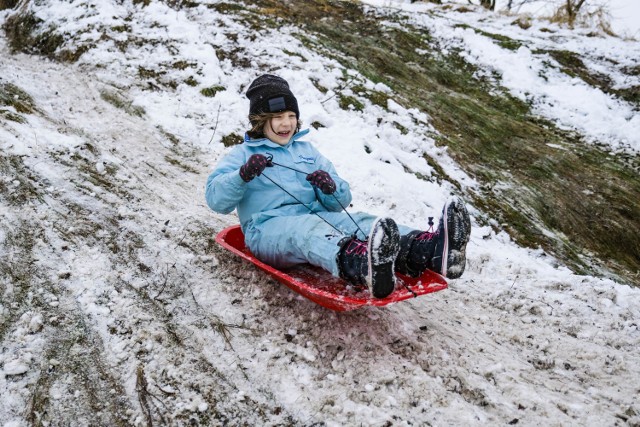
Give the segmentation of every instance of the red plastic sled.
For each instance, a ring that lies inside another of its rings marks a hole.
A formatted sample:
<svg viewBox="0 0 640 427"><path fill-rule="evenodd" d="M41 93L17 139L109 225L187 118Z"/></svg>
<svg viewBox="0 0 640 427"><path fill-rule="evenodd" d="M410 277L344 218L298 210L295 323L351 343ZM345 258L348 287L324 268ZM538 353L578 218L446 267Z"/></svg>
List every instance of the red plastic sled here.
<svg viewBox="0 0 640 427"><path fill-rule="evenodd" d="M394 292L387 297L382 299L373 298L367 290L360 289L320 268L308 264L283 271L274 268L256 259L246 247L244 241L244 236L238 224L224 229L216 236L216 240L220 245L252 263L286 286L314 302L326 308L337 311L347 311L359 308L363 306L384 306L422 295L442 290L447 288L447 282L442 276L428 270L418 278L412 278L398 273Z"/></svg>

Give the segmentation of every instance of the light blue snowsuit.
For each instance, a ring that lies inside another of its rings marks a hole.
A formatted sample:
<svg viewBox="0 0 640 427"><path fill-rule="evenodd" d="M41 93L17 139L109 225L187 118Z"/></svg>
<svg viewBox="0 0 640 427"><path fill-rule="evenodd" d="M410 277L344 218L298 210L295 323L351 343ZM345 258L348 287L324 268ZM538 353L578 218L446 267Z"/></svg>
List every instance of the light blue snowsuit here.
<svg viewBox="0 0 640 427"><path fill-rule="evenodd" d="M282 146L267 139L249 139L246 135L244 143L234 147L219 163L208 179L206 186L206 199L210 208L219 213L227 214L237 208L238 213L247 246L258 259L277 268L284 268L303 263L309 263L321 267L335 275L339 275L337 260L341 240L354 234L357 228L340 206L348 207L352 198L348 183L339 177L332 163L318 152L311 143L299 140L310 131L305 130L295 134L287 144ZM247 183L239 176L239 170L253 154L272 155L272 162L306 172L300 173L278 165L266 168L262 174ZM323 170L329 173L336 184L336 192L331 195L326 195L306 181L306 175L317 170ZM368 234L375 216L365 213L358 212L351 215L364 233ZM399 225L401 235L411 230ZM338 232L322 219L343 232ZM317 213L320 217L311 213L310 210ZM358 233L360 240L365 237ZM279 188L274 182L285 189Z"/></svg>

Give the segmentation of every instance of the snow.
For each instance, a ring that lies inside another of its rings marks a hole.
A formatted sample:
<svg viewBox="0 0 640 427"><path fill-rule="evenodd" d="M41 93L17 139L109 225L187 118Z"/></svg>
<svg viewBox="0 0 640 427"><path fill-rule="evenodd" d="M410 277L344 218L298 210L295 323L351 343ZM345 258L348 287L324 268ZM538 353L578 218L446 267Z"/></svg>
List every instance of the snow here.
<svg viewBox="0 0 640 427"><path fill-rule="evenodd" d="M238 221L236 215L216 215L206 207L203 194L206 178L216 161L228 151L221 137L244 132L249 101L242 95L249 82L266 69L287 79L297 97L304 122L324 124L308 136L352 185L353 209L392 216L400 223L425 228L427 216L437 216L454 186L416 179L406 168L428 177L433 173L420 154L427 151L464 189L477 186L427 134L433 130L428 116L389 99L388 111L366 101L364 112L340 110L335 94L345 73L393 97L393 92L308 49L295 38L296 28L251 31L238 20L203 6L177 11L158 1L144 8L125 2L48 0L28 5L40 18L59 26L71 45L88 39L97 45L72 65L10 52L0 38L0 84L10 82L30 93L38 110L22 124L0 118L0 153L23 165L25 177L8 174L3 162L0 240L2 266L11 265L12 277L3 272L0 290L0 418L4 426L26 426L30 414L49 422L64 420L80 425L110 425L118 416L130 425L163 424L238 425L496 425L615 425L640 423L638 394L640 290L610 280L576 274L542 251L517 247L506 234L474 222L466 273L447 290L383 309L369 308L344 314L328 311L287 290L216 246L211 239L216 232ZM535 112L616 151L639 152L639 117L631 105L541 65L550 58L534 51L559 42L591 59L623 87L636 85L597 60L601 52L611 52L619 63L637 66L640 57L638 43L607 37L591 39L558 27L553 34L504 24L511 19L498 16L484 23L485 30L515 37L526 44L515 52L499 48L484 36L455 25L462 21L476 26L480 13L434 15L414 14L413 24L428 26L446 47L463 49L466 59L501 76L497 83L533 105ZM146 112L140 118L106 101L104 93L115 93ZM125 37L111 28L127 24L140 41L120 50L113 41ZM242 67L218 55L239 48L251 66ZM212 98L203 97L199 90L216 85L226 87ZM156 80L139 77L140 68L161 72ZM397 3L407 10L429 10L433 5ZM368 1L383 16L390 2ZM51 396L46 413L33 406ZM23 205L7 201L26 193ZM195 87L182 83L191 76L199 82ZM190 64L186 68L172 67L178 60ZM17 237L30 244L25 248L15 244ZM403 136L394 121L409 130ZM313 81L329 91L320 93ZM100 38L104 30L114 39Z"/></svg>
<svg viewBox="0 0 640 427"><path fill-rule="evenodd" d="M585 3L585 8L593 10L603 6L608 13L608 20L614 32L622 37L635 38L637 39L640 35L640 3L635 0L592 0ZM515 9L516 12L538 16L551 16L558 5L564 2L561 0L556 1L530 1ZM507 2L503 0L496 1L496 10L501 10L506 8Z"/></svg>
<svg viewBox="0 0 640 427"><path fill-rule="evenodd" d="M582 8L592 12L602 7L606 12L605 17L615 34L625 38L640 38L640 3L636 0L588 0ZM565 0L514 0L512 9L508 12L541 18L547 18L553 15L556 10L565 3ZM376 4L377 6L396 7L400 4L405 10L420 11L425 9L421 4L413 5L411 0L367 0L367 3ZM502 12L508 11L509 0L495 0L495 11ZM471 3L479 5L479 1L463 0L442 0L443 4L451 3L468 5Z"/></svg>
<svg viewBox="0 0 640 427"><path fill-rule="evenodd" d="M557 123L562 128L576 130L591 142L608 145L615 152L639 153L640 148L640 117L636 107L626 102L563 72L561 66L544 51L559 48L579 53L582 58L586 58L589 66L616 82L615 88L626 88L640 85L640 76L621 75L602 59L608 56L623 66L636 67L640 64L640 44L613 37L575 37L575 31L540 21L527 30L512 24L514 17L498 15L488 23L485 19L486 13L479 7L476 12L459 13L444 17L439 13L431 14L425 12L433 10L434 5L397 3L396 7L389 9L390 0L366 0L365 3L377 6L388 6L380 9L379 14L391 10L395 13L399 9L412 12L408 17L410 23L429 30L440 40L443 50L460 49L463 57L469 62L480 66L487 76L492 72L499 75L498 83L509 90L511 94L533 106L534 112ZM490 38L476 32L474 28L480 28L484 31L508 37L524 44L516 50L503 49ZM583 33L587 34L593 29L587 28ZM556 65L549 68L549 62ZM636 17L640 23L640 13ZM554 30L548 32L550 25ZM465 23L468 27L459 26Z"/></svg>

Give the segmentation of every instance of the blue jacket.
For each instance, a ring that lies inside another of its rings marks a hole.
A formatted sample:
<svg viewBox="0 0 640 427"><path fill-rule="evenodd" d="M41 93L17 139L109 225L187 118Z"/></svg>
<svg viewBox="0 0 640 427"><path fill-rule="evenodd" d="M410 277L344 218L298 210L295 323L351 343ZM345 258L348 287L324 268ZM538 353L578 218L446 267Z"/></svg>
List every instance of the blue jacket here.
<svg viewBox="0 0 640 427"><path fill-rule="evenodd" d="M299 140L310 131L305 130L295 134L286 145L281 146L266 138L258 139L249 139L245 135L245 142L233 148L219 163L207 180L206 189L206 199L209 207L219 213L227 214L236 209L244 232L250 222L259 223L276 216L291 216L309 214L309 208L316 212L337 212L348 206L352 199L348 183L338 176L332 163L318 152L316 148L308 142ZM256 153L273 156L273 162L305 172L299 173L281 166L267 167L262 174L246 184L239 175L239 169L247 161L250 156ZM322 169L329 173L335 182L337 190L333 195L326 195L306 181L306 174ZM287 192L277 186L274 182L283 187Z"/></svg>

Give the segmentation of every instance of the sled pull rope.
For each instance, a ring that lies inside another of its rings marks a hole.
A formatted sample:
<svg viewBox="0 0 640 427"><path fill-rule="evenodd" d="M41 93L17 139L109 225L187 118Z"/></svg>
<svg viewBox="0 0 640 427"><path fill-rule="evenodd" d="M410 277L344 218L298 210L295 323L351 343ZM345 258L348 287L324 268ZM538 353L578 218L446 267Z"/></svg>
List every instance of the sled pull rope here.
<svg viewBox="0 0 640 427"><path fill-rule="evenodd" d="M271 166L275 165L286 168L301 174L308 175L309 173L281 164L272 161L273 156L270 154L266 155L267 161L267 166ZM351 215L335 195L335 193L331 193L333 197L342 209L348 216L354 224L359 232L360 231L366 240L367 236L359 226ZM343 233L323 218L316 213L290 193L281 186L276 183L268 177L266 178L268 179L279 187L289 195L309 209L309 211L315 214L337 231ZM357 234L353 237L357 238Z"/></svg>
<svg viewBox="0 0 640 427"><path fill-rule="evenodd" d="M332 195L336 201L340 206L342 209L349 217L355 225L358 230L365 236L365 241L367 238L367 236L358 225L356 221L354 219L346 209L341 203L335 195L333 192Z"/></svg>
<svg viewBox="0 0 640 427"><path fill-rule="evenodd" d="M412 294L414 298L418 297L417 293L412 290L404 281L404 280L399 279L401 280L399 280L406 289L408 291Z"/></svg>
<svg viewBox="0 0 640 427"><path fill-rule="evenodd" d="M309 210L309 212L317 216L339 233L343 235L344 235L344 232L340 230L330 223L316 212L311 209L311 208L301 201L272 179L268 176L262 172L261 176L263 176L270 181L275 185L281 189L299 203L304 206Z"/></svg>

